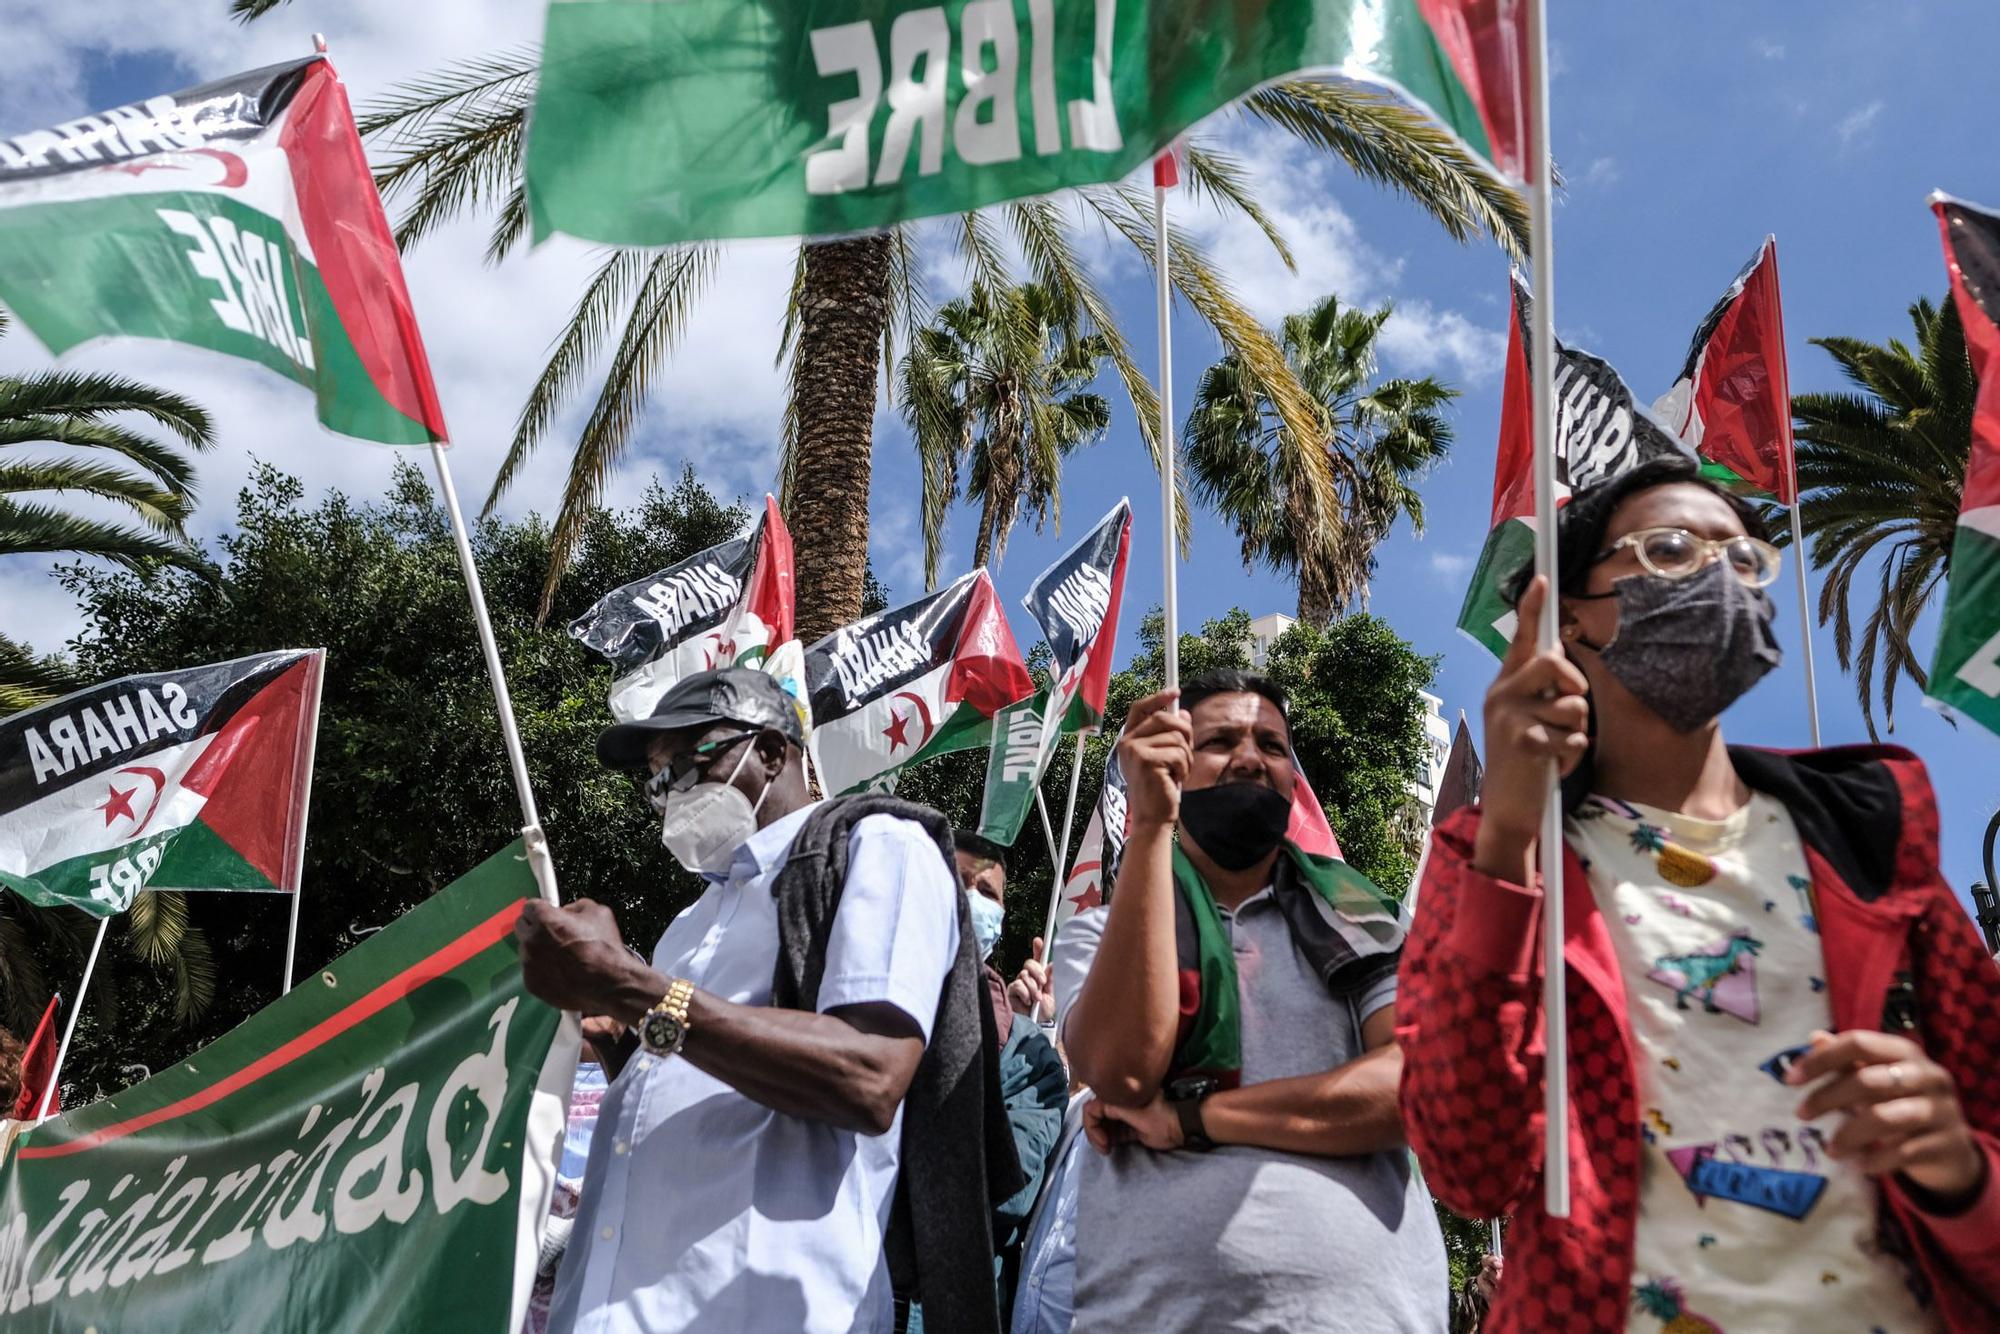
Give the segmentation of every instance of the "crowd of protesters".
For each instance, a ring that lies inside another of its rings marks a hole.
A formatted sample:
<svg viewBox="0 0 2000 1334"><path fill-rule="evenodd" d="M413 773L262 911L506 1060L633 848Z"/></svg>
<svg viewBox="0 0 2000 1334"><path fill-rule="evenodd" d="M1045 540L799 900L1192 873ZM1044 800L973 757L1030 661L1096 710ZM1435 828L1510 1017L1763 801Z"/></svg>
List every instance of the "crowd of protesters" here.
<svg viewBox="0 0 2000 1334"><path fill-rule="evenodd" d="M1286 837L1294 772L1284 695L1257 675L1217 672L1134 705L1119 748L1132 808L1115 894L1074 918L1010 980L988 965L1005 913L1006 855L922 807L881 795L813 800L796 710L772 677L738 668L687 677L647 717L606 731L599 757L643 774L669 849L708 885L645 957L627 946L602 906L528 904L518 931L529 989L577 1012L610 1077L548 1313L555 1331L668 1332L1445 1331L1453 1298L1432 1195L1469 1218L1510 1218L1506 1257L1481 1273L1487 1328L1507 1331L1996 1330L2000 1319L2000 973L1939 871L1936 808L1920 761L1886 745L1785 753L1726 746L1717 718L1779 660L1767 593L1781 562L1753 511L1679 463L1654 463L1576 496L1563 512L1558 578L1518 586L1519 632L1486 699L1483 799L1434 831L1414 923L1376 909L1365 925ZM1562 773L1571 1207L1566 1219L1544 1213L1539 836L1552 761ZM1561 648L1536 652L1535 620L1548 596L1560 602Z"/></svg>

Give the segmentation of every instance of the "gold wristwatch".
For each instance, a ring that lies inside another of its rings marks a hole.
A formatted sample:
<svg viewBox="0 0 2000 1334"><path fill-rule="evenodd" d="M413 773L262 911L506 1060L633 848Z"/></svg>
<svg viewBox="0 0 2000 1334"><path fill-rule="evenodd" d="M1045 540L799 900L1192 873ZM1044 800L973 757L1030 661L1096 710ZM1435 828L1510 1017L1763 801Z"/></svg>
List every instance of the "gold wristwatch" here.
<svg viewBox="0 0 2000 1334"><path fill-rule="evenodd" d="M664 1057L676 1054L684 1047L689 1027L689 1004L694 990L693 983L676 977L662 999L643 1016L638 1025L638 1033L643 1046L653 1055Z"/></svg>

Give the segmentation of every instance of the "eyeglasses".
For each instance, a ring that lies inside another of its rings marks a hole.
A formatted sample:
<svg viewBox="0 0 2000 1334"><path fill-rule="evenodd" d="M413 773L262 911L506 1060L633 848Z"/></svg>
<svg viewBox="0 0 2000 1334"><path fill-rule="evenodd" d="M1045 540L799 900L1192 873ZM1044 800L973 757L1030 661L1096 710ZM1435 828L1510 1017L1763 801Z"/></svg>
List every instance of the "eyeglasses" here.
<svg viewBox="0 0 2000 1334"><path fill-rule="evenodd" d="M759 735L762 729L752 728L702 743L677 756L663 769L651 775L644 786L645 796L654 809L663 814L670 796L693 787L705 774L719 755L743 740Z"/></svg>
<svg viewBox="0 0 2000 1334"><path fill-rule="evenodd" d="M1778 579L1782 554L1769 542L1745 535L1722 539L1705 539L1679 527L1655 527L1629 532L1598 554L1599 563L1630 547L1645 570L1659 577L1676 580L1691 577L1707 566L1711 559L1719 556L1738 580L1751 587L1764 588Z"/></svg>

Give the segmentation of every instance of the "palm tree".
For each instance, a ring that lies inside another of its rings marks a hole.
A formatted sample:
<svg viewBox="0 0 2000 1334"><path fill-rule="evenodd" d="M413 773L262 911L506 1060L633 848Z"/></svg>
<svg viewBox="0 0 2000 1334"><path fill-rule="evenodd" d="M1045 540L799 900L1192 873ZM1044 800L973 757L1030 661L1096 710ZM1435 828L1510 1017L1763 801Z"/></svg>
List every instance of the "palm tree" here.
<svg viewBox="0 0 2000 1334"><path fill-rule="evenodd" d="M1929 678L1910 643L1911 630L1949 567L1967 465L1977 385L1954 304L1920 299L1908 309L1915 332L1915 348L1894 337L1884 345L1841 336L1810 339L1829 353L1859 392L1810 393L1793 396L1802 533L1811 540L1811 565L1825 571L1818 607L1819 623L1833 622L1840 666L1855 669L1857 692L1871 737L1876 736L1873 689L1878 662L1882 673L1879 697L1886 728L1894 732L1894 690L1904 674L1924 689ZM1855 576L1873 555L1880 559L1874 604L1856 646L1852 613Z"/></svg>
<svg viewBox="0 0 2000 1334"><path fill-rule="evenodd" d="M921 248L948 238L980 282L997 291L1016 280L1006 256L1018 252L1028 278L1079 308L1102 337L1157 464L1156 405L1151 386L1077 250L1083 228L1094 224L1120 236L1151 264L1153 243L1149 193L1125 182L981 209L939 227L907 226L874 235L800 244L780 344L791 380L781 445L780 486L795 535L800 634L810 640L858 616L865 561L875 388L896 363L895 343L924 322ZM578 440L557 514L545 605L602 485L629 445L651 383L712 277L719 246L699 243L658 250L607 249L521 410L512 446L486 502L490 512L607 347L609 359ZM361 118L361 128L393 153L376 178L384 194L409 197L396 237L405 248L469 208L493 211L488 260L511 254L527 232L522 170L525 122L535 89L538 52L517 50L461 63L399 89ZM1260 90L1241 103L1239 114L1289 133L1418 202L1456 239L1488 233L1517 255L1525 249L1526 219L1520 198L1485 174L1447 133L1400 102L1350 85L1294 79ZM1190 236L1174 233L1169 273L1176 291L1209 323L1281 416L1306 432L1313 408L1276 347ZM1191 191L1226 212L1251 220L1290 265L1285 241L1254 195L1242 162L1208 142L1196 141L1187 156ZM240 0L246 19L274 7L274 0Z"/></svg>
<svg viewBox="0 0 2000 1334"><path fill-rule="evenodd" d="M1446 455L1453 436L1442 410L1459 393L1431 378L1374 381L1378 338L1393 309L1387 304L1371 312L1343 306L1330 295L1308 310L1285 318L1279 336L1289 363L1316 406L1310 430L1299 431L1277 411L1231 352L1204 371L1182 437L1196 493L1236 528L1245 565L1264 564L1297 577L1299 619L1319 626L1357 599L1366 608L1376 551L1399 516L1407 516L1417 534L1423 532L1424 506L1413 483Z"/></svg>
<svg viewBox="0 0 2000 1334"><path fill-rule="evenodd" d="M195 501L193 466L179 446L201 452L212 445L212 427L205 411L181 396L119 377L82 372L45 372L23 376L0 376L0 557L68 553L97 556L137 569L155 561L205 569L207 564L189 541L184 527ZM35 658L22 646L0 634L0 713L12 712L51 697L66 681L60 664ZM33 493L68 493L129 514L139 526L82 515L43 500L15 499ZM129 415L146 419L178 438L168 444L120 419ZM36 444L69 447L62 456L21 457L20 448ZM0 311L0 336L7 330L7 317Z"/></svg>
<svg viewBox="0 0 2000 1334"><path fill-rule="evenodd" d="M900 369L899 396L922 463L926 585L934 588L946 514L958 495L960 468L966 469L965 497L981 506L972 564L981 566L1002 561L1009 535L1024 505L1040 530L1051 517L1059 523L1062 461L1080 446L1101 438L1109 426L1109 403L1089 388L1109 347L1102 333L1086 332L1078 311L1053 290L1033 283L996 290L976 283L965 297L938 308L930 324L916 332Z"/></svg>

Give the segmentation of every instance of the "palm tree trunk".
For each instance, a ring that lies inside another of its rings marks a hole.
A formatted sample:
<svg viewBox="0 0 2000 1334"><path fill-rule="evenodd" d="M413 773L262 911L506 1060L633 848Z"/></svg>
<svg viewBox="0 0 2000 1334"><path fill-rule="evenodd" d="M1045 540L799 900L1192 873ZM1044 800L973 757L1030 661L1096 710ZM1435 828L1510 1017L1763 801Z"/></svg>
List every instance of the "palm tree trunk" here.
<svg viewBox="0 0 2000 1334"><path fill-rule="evenodd" d="M787 518L794 538L798 636L807 646L859 617L868 549L872 435L882 338L888 311L891 241L887 234L873 234L807 246L800 296L795 412L798 425Z"/></svg>
<svg viewBox="0 0 2000 1334"><path fill-rule="evenodd" d="M973 568L985 567L989 564L995 520L995 497L990 491L982 498L981 513L973 556Z"/></svg>

